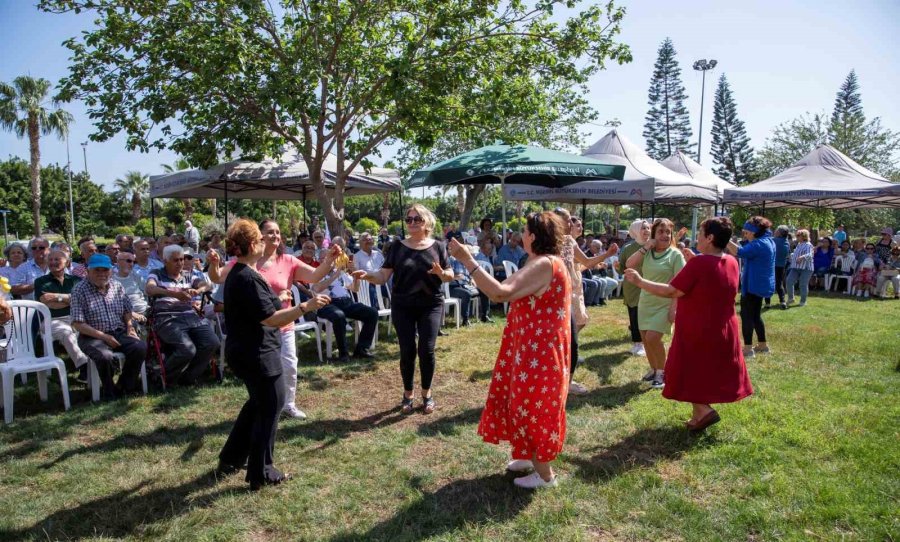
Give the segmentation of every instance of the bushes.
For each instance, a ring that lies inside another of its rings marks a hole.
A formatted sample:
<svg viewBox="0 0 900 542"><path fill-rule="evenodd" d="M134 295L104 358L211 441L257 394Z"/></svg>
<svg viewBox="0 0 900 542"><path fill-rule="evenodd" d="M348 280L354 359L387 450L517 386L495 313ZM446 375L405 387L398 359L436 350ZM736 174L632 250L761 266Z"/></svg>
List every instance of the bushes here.
<svg viewBox="0 0 900 542"><path fill-rule="evenodd" d="M380 229L378 223L374 220L367 217L363 217L358 220L354 226L354 230L359 233L367 231L372 234L377 236Z"/></svg>

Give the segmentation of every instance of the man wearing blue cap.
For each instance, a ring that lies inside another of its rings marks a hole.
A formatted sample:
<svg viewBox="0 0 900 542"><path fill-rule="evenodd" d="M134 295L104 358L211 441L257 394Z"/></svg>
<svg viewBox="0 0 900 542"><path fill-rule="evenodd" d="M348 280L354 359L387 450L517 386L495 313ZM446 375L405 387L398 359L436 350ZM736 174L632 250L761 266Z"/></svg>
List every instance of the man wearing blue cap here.
<svg viewBox="0 0 900 542"><path fill-rule="evenodd" d="M129 393L137 389L140 366L145 360L147 344L139 339L132 325L132 304L121 283L111 280L112 261L106 254L93 254L87 262L87 279L80 282L73 288L71 296L71 310L72 326L80 335L78 340L79 348L96 364L101 382L101 397L112 400L123 393ZM117 385L113 385L113 352L119 352L125 355L125 362Z"/></svg>

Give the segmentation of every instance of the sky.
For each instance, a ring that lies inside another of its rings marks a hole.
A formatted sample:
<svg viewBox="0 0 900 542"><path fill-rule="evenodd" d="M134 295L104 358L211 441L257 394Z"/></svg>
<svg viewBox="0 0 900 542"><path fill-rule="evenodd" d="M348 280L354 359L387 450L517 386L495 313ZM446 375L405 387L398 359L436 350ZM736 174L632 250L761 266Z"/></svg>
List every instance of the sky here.
<svg viewBox="0 0 900 542"><path fill-rule="evenodd" d="M709 148L713 94L719 74L727 74L740 116L745 123L753 146L759 149L776 126L806 113L831 112L837 90L851 69L857 70L866 117L880 116L885 127L900 132L900 37L900 0L858 0L853 2L829 0L743 0L618 0L627 9L619 39L631 47L634 60L626 65L611 64L594 77L589 86L589 101L599 114L599 123L613 119L621 121L620 132L643 147L643 122L647 109L647 92L659 45L667 36L673 40L685 84L695 141L700 117L701 75L690 67L696 59L717 59L718 67L707 74L703 129L702 163L710 165ZM67 73L69 52L61 43L91 25L93 14L49 14L38 11L33 0L0 0L0 81L10 82L22 73L56 82ZM172 163L177 157L170 151L144 153L127 151L121 135L103 143L88 142L86 149L82 148L92 130L85 107L77 101L63 106L75 116L69 140L72 168L78 172L86 166L93 179L111 190L114 181L130 169L152 174L162 173L161 164ZM0 157L17 156L28 159L28 142L9 132L0 132ZM66 143L51 137L42 139L42 164L66 163ZM603 136L610 128L585 124L589 144ZM396 147L385 147L376 165L393 157Z"/></svg>

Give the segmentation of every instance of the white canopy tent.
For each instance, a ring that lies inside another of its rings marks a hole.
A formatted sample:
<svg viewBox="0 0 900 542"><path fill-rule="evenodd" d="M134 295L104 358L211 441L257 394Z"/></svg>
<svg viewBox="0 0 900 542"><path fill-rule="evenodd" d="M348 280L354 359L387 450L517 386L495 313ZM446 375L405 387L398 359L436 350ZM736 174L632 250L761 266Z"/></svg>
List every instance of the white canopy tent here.
<svg viewBox="0 0 900 542"><path fill-rule="evenodd" d="M585 151L583 155L611 164L624 165L626 169L623 181L644 180L654 180L654 190L653 203L664 204L694 204L703 203L714 204L717 200L717 187L715 183L689 177L671 170L650 157L639 147L617 131L613 129Z"/></svg>
<svg viewBox="0 0 900 542"><path fill-rule="evenodd" d="M675 172L691 178L697 181L714 184L717 189L719 200L724 199L724 190L735 187L735 185L721 178L708 169L692 159L681 151L678 151L659 163Z"/></svg>
<svg viewBox="0 0 900 542"><path fill-rule="evenodd" d="M786 207L826 208L837 209L891 207L900 207L900 184L892 183L885 178L861 166L848 157L829 145L820 144L817 148L786 170L768 179L746 186L725 190L725 203L752 203L771 208Z"/></svg>

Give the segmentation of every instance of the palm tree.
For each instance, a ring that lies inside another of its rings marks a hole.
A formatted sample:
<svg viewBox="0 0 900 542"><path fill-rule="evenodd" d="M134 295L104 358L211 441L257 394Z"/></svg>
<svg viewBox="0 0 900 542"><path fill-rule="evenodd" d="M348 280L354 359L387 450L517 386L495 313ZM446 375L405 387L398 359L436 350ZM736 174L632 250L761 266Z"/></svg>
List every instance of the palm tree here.
<svg viewBox="0 0 900 542"><path fill-rule="evenodd" d="M184 158L179 158L172 164L161 164L166 173L171 173L190 168L191 164ZM182 199L184 208L185 220L191 220L194 210L193 201L189 198ZM213 218L216 214L216 200L212 198L210 202Z"/></svg>
<svg viewBox="0 0 900 542"><path fill-rule="evenodd" d="M136 224L140 218L141 214L141 210L142 196L148 191L149 185L149 176L136 171L127 171L123 179L116 179L113 184L125 195L131 194L132 210L132 224Z"/></svg>
<svg viewBox="0 0 900 542"><path fill-rule="evenodd" d="M68 132L68 126L74 119L72 115L66 111L58 108L60 102L49 95L51 84L48 80L41 78L36 79L29 76L18 76L11 84L0 82L0 126L15 133L20 138L28 136L30 148L30 172L33 195L32 203L34 235L41 235L41 217L40 147L39 140L41 135L56 134L60 139L64 139Z"/></svg>

